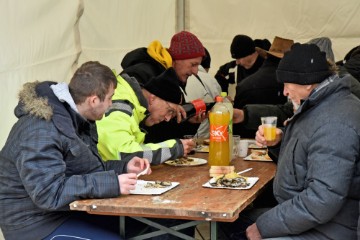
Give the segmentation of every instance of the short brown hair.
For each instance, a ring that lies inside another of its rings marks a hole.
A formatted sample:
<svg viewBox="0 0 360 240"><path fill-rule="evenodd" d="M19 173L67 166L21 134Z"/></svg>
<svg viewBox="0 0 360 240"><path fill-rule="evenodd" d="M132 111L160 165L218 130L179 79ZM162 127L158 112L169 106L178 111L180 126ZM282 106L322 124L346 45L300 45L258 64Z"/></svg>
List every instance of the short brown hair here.
<svg viewBox="0 0 360 240"><path fill-rule="evenodd" d="M74 74L69 84L69 90L72 96L75 103L78 104L84 102L86 98L90 96L95 94L102 101L104 101L105 97L109 90L110 86L117 87L117 81L116 77L110 68L96 61L90 61L86 62L79 67Z"/></svg>

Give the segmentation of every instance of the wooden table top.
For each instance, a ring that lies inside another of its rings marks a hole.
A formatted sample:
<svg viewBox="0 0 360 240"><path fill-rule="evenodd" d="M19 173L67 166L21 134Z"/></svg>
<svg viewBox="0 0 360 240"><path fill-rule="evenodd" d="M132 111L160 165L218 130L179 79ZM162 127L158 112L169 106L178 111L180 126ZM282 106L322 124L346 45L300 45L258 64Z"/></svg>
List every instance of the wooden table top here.
<svg viewBox="0 0 360 240"><path fill-rule="evenodd" d="M268 182L273 179L276 169L276 165L272 162L263 162L245 161L241 158L233 159L232 163L235 167L236 172L249 168L253 168L252 170L241 175L253 177L259 177L258 181L251 189L245 190L223 189L214 189L202 187L209 179L209 167L207 164L199 166L179 167L162 164L158 166L152 166L152 174L140 177L139 179L146 180L156 180L178 182L180 185L160 195L124 195L117 198L77 200L70 204L70 210L86 211L92 214L145 217L168 218L230 222L235 221L238 217L239 213L253 201ZM208 153L197 153L191 156L207 159Z"/></svg>

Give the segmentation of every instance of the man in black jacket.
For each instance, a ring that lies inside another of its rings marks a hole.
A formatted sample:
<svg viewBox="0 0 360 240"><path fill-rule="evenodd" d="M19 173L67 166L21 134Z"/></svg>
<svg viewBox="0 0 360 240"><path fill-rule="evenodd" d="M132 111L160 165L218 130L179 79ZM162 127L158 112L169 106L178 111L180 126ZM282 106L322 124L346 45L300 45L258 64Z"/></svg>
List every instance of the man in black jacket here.
<svg viewBox="0 0 360 240"><path fill-rule="evenodd" d="M268 50L271 44L267 39L257 39L253 40L253 39L246 35L236 35L233 39L230 48L231 57L235 60L229 62L221 66L217 72L215 76L218 82L222 89L222 92L228 92L229 84L239 83L245 78L256 72L260 67L264 61L255 50L255 47L259 47L263 49Z"/></svg>
<svg viewBox="0 0 360 240"><path fill-rule="evenodd" d="M127 74L130 76L135 77L140 84L141 85L145 84L151 77L158 76L168 68L173 67L178 77L180 87L183 93L186 94L185 89L188 77L197 74L199 65L200 65L205 54L205 50L199 39L192 33L186 31L182 31L173 35L169 48L164 48L159 41L153 41L146 49L145 47L136 49L126 54L121 63L123 70L121 74ZM152 142L161 142L170 139L181 138L185 135L192 135L196 133L199 124L190 123L187 121L180 124L176 122L176 118L175 118L169 122L163 122L151 127L145 127L145 129L148 133L146 136L145 143ZM199 122L203 119L197 119Z"/></svg>

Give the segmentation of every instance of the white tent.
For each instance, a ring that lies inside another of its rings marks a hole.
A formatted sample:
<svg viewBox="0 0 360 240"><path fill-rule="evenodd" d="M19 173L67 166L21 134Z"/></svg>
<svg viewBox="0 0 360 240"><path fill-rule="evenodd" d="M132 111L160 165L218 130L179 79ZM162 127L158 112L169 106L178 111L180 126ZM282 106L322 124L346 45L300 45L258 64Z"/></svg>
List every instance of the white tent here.
<svg viewBox="0 0 360 240"><path fill-rule="evenodd" d="M255 38L266 38L272 41L275 36L293 39L300 42L305 42L312 38L325 36L331 39L336 60L341 60L350 49L360 44L360 0L330 0L326 1L316 0L291 1L285 0L255 0L249 1L239 0L93 0L0 0L0 85L0 108L1 112L0 137L0 148L4 145L7 135L16 119L12 111L17 103L17 94L23 83L36 80L48 80L68 82L74 70L85 61L96 60L120 72L120 62L125 53L135 48L147 46L153 40L158 39L167 48L172 35L183 28L196 34L212 55L212 66L211 73L214 74L220 65L230 60L229 48L233 37L238 34L245 34Z"/></svg>

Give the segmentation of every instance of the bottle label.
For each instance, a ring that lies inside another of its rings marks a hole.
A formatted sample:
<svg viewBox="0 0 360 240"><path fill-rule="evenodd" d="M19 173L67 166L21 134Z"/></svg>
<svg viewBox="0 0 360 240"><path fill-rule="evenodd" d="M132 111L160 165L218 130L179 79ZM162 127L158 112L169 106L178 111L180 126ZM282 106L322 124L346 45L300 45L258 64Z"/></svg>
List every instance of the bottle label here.
<svg viewBox="0 0 360 240"><path fill-rule="evenodd" d="M219 142L223 142L227 141L229 137L228 132L228 126L226 125L210 125L210 141Z"/></svg>
<svg viewBox="0 0 360 240"><path fill-rule="evenodd" d="M205 102L201 99L198 99L194 100L191 102L195 108L196 112L195 116L196 114L196 116L201 114L202 113L206 111L206 107Z"/></svg>

